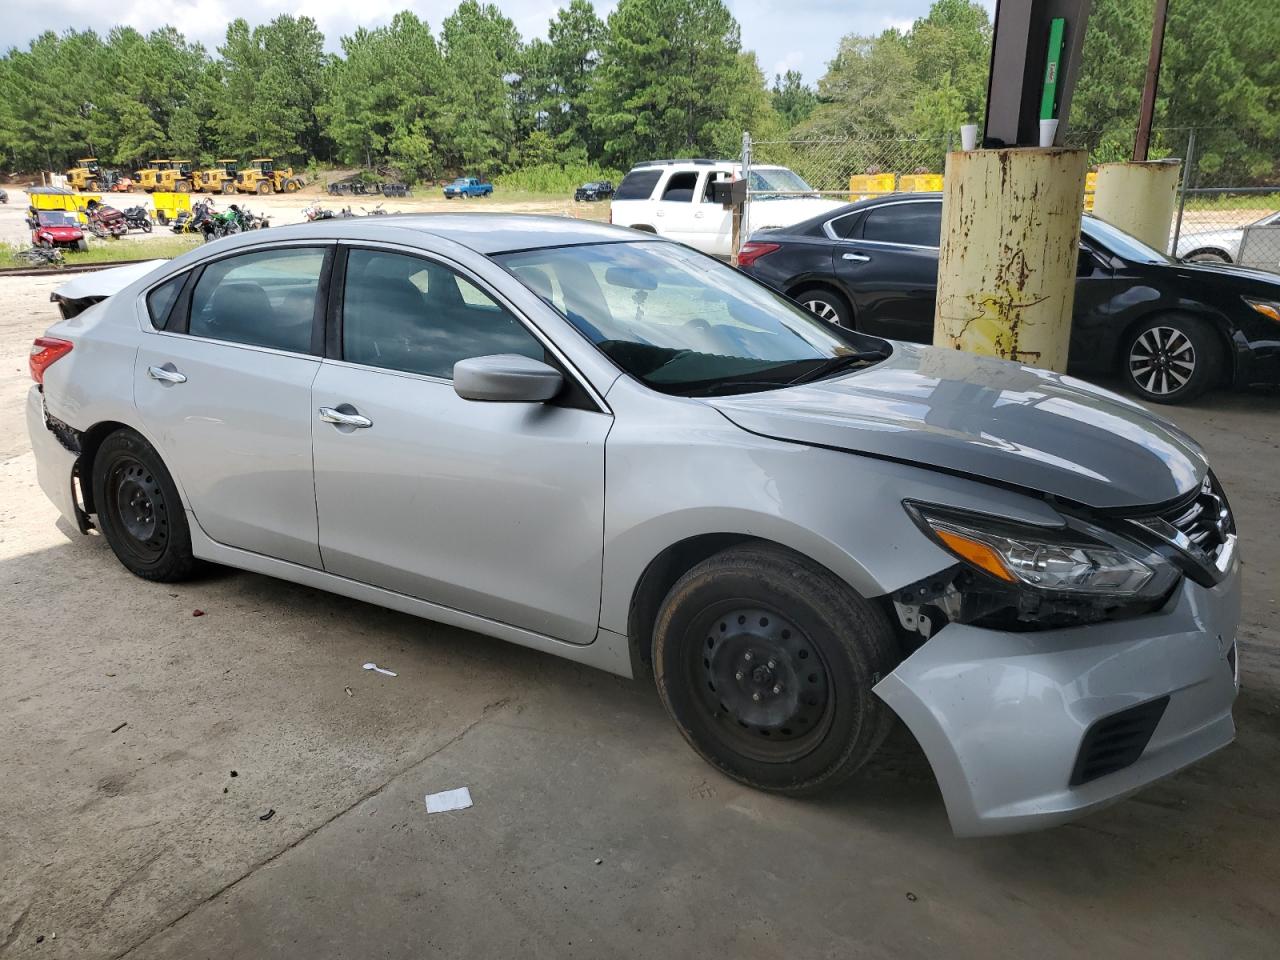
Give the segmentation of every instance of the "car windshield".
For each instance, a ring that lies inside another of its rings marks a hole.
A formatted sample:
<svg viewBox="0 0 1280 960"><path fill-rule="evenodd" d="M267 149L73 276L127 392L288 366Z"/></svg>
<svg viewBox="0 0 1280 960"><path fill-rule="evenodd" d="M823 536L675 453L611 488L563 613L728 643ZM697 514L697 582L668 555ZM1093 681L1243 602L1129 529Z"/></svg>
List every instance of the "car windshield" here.
<svg viewBox="0 0 1280 960"><path fill-rule="evenodd" d="M789 195L794 196L798 193L813 193L813 188L791 170L786 168L765 168L750 170L750 188L753 193L752 199L765 199L784 198ZM759 195L755 194L756 191L779 191L781 196Z"/></svg>
<svg viewBox="0 0 1280 960"><path fill-rule="evenodd" d="M44 211L39 214L38 219L40 224L46 226L75 226L76 222L72 215L63 211Z"/></svg>
<svg viewBox="0 0 1280 960"><path fill-rule="evenodd" d="M451 185L458 186L466 185L469 181L465 178L456 178Z"/></svg>
<svg viewBox="0 0 1280 960"><path fill-rule="evenodd" d="M1127 260L1143 263L1171 263L1171 259L1163 253L1147 245L1135 237L1095 217L1085 216L1082 221L1082 231L1085 236L1115 254Z"/></svg>
<svg viewBox="0 0 1280 960"><path fill-rule="evenodd" d="M674 243L638 242L550 248L499 255L495 259L577 328L620 368L660 392L694 396L740 393L786 386L876 362L890 353L886 341L831 326L722 263Z"/></svg>

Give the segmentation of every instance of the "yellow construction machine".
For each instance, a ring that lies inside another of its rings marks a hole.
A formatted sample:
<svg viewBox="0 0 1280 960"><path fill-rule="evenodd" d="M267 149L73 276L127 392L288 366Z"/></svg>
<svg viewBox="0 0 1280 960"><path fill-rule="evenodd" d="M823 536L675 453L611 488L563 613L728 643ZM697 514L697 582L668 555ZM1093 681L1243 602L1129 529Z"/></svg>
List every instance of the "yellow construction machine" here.
<svg viewBox="0 0 1280 960"><path fill-rule="evenodd" d="M193 189L198 192L218 193L229 194L235 192L238 169L237 161L229 159L220 159L216 161L217 166L194 172Z"/></svg>
<svg viewBox="0 0 1280 960"><path fill-rule="evenodd" d="M191 190L192 165L190 160L167 159L153 159L147 166L137 171L138 185L145 191L149 193L158 191L183 193Z"/></svg>
<svg viewBox="0 0 1280 960"><path fill-rule="evenodd" d="M236 188L239 192L264 194L297 192L304 184L302 177L294 175L292 168L276 169L273 158L257 158L250 161L246 168L240 171L236 183Z"/></svg>
<svg viewBox="0 0 1280 960"><path fill-rule="evenodd" d="M98 192L102 187L101 170L97 159L92 157L76 160L78 166L68 170L66 174L69 186L77 191Z"/></svg>

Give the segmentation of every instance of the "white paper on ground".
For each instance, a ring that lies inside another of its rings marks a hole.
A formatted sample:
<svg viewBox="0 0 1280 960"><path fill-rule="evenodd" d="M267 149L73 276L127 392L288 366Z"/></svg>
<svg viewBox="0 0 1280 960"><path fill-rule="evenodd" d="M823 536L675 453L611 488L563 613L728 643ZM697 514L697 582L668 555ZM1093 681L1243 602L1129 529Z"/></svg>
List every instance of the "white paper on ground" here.
<svg viewBox="0 0 1280 960"><path fill-rule="evenodd" d="M456 789L425 795L426 808L428 813L435 813L470 808L472 804L472 799L468 787L462 787Z"/></svg>

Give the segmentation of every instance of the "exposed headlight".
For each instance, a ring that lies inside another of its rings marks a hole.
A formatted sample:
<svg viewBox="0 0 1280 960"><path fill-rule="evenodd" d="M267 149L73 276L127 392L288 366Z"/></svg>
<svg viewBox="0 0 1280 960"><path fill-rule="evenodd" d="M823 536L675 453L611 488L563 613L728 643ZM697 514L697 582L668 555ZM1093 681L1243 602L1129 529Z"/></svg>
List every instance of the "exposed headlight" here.
<svg viewBox="0 0 1280 960"><path fill-rule="evenodd" d="M1123 544L1084 524L1055 528L1044 528L1011 523L998 518L907 502L903 504L926 534L967 564L1006 584L1048 593L1122 600L1150 595L1154 591L1163 591L1176 575L1168 561L1137 543Z"/></svg>
<svg viewBox="0 0 1280 960"><path fill-rule="evenodd" d="M1244 297L1245 302L1256 312L1273 321L1280 322L1280 301L1271 301Z"/></svg>

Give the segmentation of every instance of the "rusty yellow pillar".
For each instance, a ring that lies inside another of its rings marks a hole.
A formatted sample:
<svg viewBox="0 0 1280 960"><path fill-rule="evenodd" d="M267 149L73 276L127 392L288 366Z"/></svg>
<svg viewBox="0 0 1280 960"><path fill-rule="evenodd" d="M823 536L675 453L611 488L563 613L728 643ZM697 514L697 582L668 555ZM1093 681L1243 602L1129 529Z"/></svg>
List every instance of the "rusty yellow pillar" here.
<svg viewBox="0 0 1280 960"><path fill-rule="evenodd" d="M1167 251L1170 243L1180 171L1180 160L1163 160L1150 162L1128 162L1103 164L1099 166L1092 215L1129 233L1160 251Z"/></svg>
<svg viewBox="0 0 1280 960"><path fill-rule="evenodd" d="M980 150L947 154L934 336L934 345L999 357L1064 372L1067 363L1087 154L1079 150L1047 148Z"/></svg>

